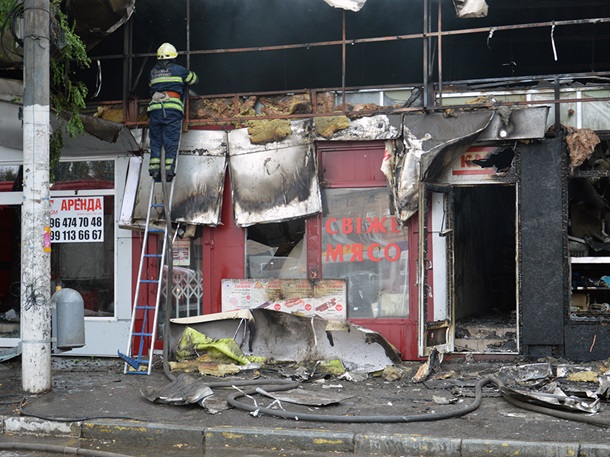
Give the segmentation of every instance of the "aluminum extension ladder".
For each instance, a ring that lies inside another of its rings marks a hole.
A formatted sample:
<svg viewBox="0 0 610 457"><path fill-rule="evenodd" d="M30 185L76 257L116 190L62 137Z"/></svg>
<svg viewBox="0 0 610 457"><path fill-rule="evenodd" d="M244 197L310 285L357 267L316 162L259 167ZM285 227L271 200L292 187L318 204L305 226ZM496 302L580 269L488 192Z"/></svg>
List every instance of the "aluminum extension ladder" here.
<svg viewBox="0 0 610 457"><path fill-rule="evenodd" d="M154 349L157 331L159 308L161 297L162 282L170 225L171 205L176 177L169 184L170 188L167 207L163 202L159 203L155 197L155 189L163 186L163 182L152 180L149 199L143 243L138 272L138 277L132 310L131 323L127 351L123 354L119 350L118 354L125 362L124 373L147 375L151 373ZM157 288L155 303L140 305L139 302L141 286L145 284L156 284ZM159 228L151 223L151 213L156 212L161 208L168 210L165 215L166 223L164 228ZM157 266L156 277L142 278L145 264L149 259L157 259ZM160 254L155 248L149 250L148 241L149 234L159 234L163 236L162 250ZM136 330L136 324L139 320L142 324ZM166 192L160 192L162 201ZM177 153L175 166L177 170L177 162L179 155ZM138 345L134 344L135 339L139 339Z"/></svg>

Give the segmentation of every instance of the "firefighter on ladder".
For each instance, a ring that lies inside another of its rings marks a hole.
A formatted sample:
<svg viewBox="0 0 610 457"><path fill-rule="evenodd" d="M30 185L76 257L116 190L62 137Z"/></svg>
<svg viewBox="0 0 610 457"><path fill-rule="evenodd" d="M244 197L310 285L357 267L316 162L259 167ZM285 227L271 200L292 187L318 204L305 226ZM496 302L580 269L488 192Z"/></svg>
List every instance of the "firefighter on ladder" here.
<svg viewBox="0 0 610 457"><path fill-rule="evenodd" d="M159 181L161 177L160 169L161 163L161 148L165 147L165 168L167 181L171 181L175 175L175 163L179 145L184 113L185 86L194 84L198 82L198 78L195 73L175 63L177 52L175 47L169 43L164 43L157 49L157 62L151 71L149 83L151 96L151 101L148 106L149 126L149 134L151 153L149 168L149 173L155 181Z"/></svg>

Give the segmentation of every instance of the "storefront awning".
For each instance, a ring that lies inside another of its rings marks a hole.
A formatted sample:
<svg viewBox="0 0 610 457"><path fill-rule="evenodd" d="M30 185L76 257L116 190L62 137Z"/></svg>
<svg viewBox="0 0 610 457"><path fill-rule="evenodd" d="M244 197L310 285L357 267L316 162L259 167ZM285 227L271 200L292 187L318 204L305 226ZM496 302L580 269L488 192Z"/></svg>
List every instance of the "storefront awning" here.
<svg viewBox="0 0 610 457"><path fill-rule="evenodd" d="M122 124L103 120L89 116L82 116L86 132L71 139L66 133L64 137L64 147L61 154L63 159L88 159L129 154L139 149L139 145L129 129ZM20 102L23 98L23 81L0 79L0 164L17 164L22 161L23 137L23 129L21 115L22 106ZM51 113L50 118L50 131L59 128L59 119Z"/></svg>

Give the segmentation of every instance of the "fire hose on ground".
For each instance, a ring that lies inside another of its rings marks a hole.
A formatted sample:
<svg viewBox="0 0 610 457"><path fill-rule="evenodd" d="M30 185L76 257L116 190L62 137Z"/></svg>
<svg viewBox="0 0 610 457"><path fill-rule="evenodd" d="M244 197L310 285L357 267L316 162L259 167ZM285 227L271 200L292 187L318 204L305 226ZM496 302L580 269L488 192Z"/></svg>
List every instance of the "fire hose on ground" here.
<svg viewBox="0 0 610 457"><path fill-rule="evenodd" d="M341 423L400 423L434 421L460 417L476 410L481 405L483 387L488 384L494 384L500 389L504 384L495 376L488 376L478 381L475 387L475 400L470 404L452 411L426 414L406 415L347 416L339 415L331 415L308 413L300 413L283 410L279 410L247 404L237 399L241 397L254 395L261 392L260 388L256 388L245 391L239 391L231 394L226 401L235 408L257 414L261 414L300 421L307 421ZM514 399L508 395L502 394L503 398L514 406L523 409L564 419L585 423L602 427L610 427L610 420L568 412L529 403ZM300 383L294 382L292 383L266 388L264 392L274 392L290 390L297 387Z"/></svg>

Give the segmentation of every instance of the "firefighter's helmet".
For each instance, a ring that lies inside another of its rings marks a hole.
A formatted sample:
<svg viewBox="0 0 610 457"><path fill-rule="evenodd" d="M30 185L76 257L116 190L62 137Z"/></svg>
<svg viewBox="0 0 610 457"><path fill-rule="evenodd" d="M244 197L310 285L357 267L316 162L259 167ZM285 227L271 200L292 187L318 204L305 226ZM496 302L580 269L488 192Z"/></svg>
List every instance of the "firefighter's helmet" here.
<svg viewBox="0 0 610 457"><path fill-rule="evenodd" d="M177 52L175 47L169 43L165 42L167 43L164 43L158 48L157 53L157 59L162 60L173 59L177 57Z"/></svg>

